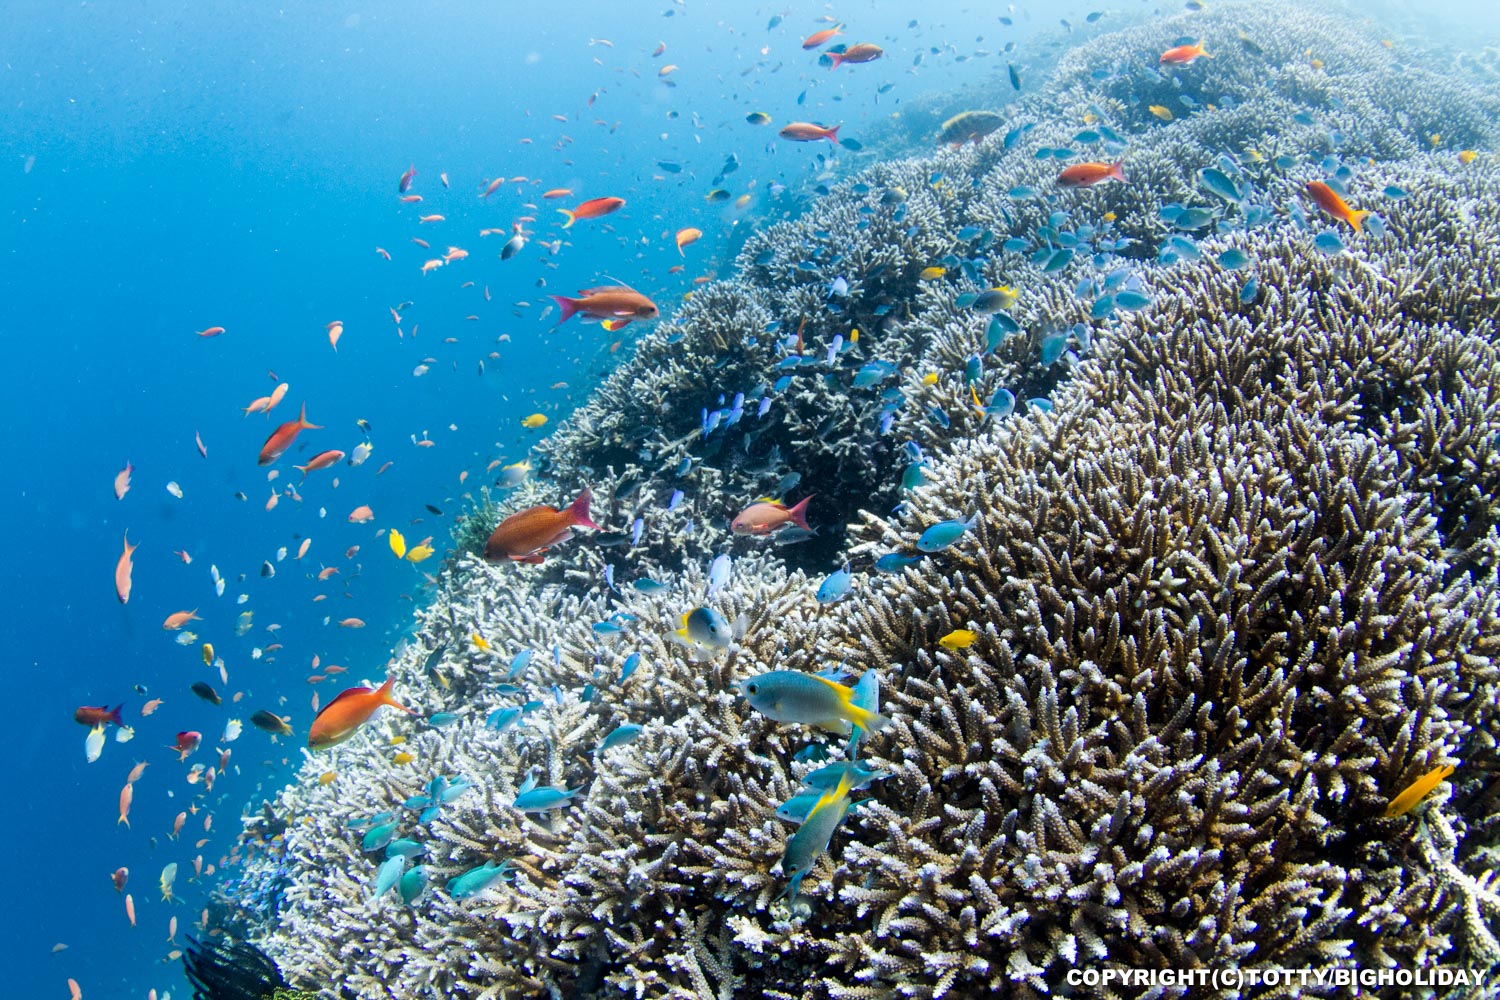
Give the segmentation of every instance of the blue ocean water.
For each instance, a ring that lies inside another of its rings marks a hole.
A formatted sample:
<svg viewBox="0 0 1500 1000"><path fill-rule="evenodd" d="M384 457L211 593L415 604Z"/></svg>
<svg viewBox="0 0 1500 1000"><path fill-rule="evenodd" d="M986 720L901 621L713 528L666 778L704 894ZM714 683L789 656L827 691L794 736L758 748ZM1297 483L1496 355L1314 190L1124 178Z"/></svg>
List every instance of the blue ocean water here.
<svg viewBox="0 0 1500 1000"><path fill-rule="evenodd" d="M669 312L699 275L726 274L747 231L796 212L823 177L870 161L825 143L780 143L774 131L790 119L842 124L842 137L876 134L909 98L985 83L1003 93L1007 60L1040 74L1059 52L1058 18L1082 21L1094 3L1019 10L1004 31L990 5L661 3L546 5L339 3L277 10L253 3L57 4L20 0L0 38L6 110L0 121L8 387L0 406L9 435L2 524L9 530L7 657L13 721L4 827L11 839L6 927L14 996L62 996L71 977L93 998L189 993L173 953L198 919L211 878L191 882L195 856L219 866L251 811L300 763L301 737L274 743L248 723L257 708L291 716L299 733L345 679L380 678L468 492L493 479L490 462L521 460L539 436L520 420L539 411L555 426L612 364L614 334L544 314L547 297L618 279L641 288ZM832 16L888 50L882 62L827 70L797 43ZM75 706L121 704L135 737L87 764ZM255 455L271 430L304 403L313 423L269 482ZM370 460L297 479L292 463L367 440L356 421L369 421ZM617 214L562 230L555 208L610 194L628 199ZM439 548L428 567L394 560L378 531L393 528ZM117 602L111 577L125 535L137 545L131 602ZM184 779L192 762L218 767L220 747L233 753L210 794ZM117 822L119 792L134 763L148 760L125 825ZM530 242L513 260L497 257L512 225L529 215ZM166 747L182 729L203 732L203 748L183 764ZM240 411L283 381L291 388L270 418ZM191 608L198 641L180 645L162 619ZM1150 18L1165 6L1106 4L1111 18ZM157 878L165 864L179 865L174 904L162 901ZM425 275L420 266L452 245L470 255ZM137 927L108 875L126 866ZM401 204L396 183L410 164L421 203ZM310 687L313 656L349 672ZM193 680L213 684L226 700L214 707L188 691ZM705 234L680 257L672 234L691 225ZM204 640L224 659L228 683L201 660ZM130 462L132 490L116 501L111 480ZM1398 4L1386 13L1420 28L1417 8ZM218 739L232 717L246 726L233 744ZM351 525L347 514L367 503L376 519ZM489 177L509 178L488 200L477 197ZM169 838L176 815L192 807L179 840ZM325 329L335 319L345 328L335 352ZM770 112L776 126L746 123L755 110ZM254 612L251 630L235 635L242 611ZM713 184L731 154L740 167ZM1466 26L1455 7L1442 29ZM228 580L216 597L210 565ZM718 186L731 201L704 200Z"/></svg>

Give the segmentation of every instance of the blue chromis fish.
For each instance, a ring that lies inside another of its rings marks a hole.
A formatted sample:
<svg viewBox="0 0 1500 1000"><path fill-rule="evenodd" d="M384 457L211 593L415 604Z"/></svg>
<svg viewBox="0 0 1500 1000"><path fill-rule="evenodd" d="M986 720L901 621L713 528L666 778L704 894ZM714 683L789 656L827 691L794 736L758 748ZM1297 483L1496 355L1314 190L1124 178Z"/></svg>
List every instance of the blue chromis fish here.
<svg viewBox="0 0 1500 1000"><path fill-rule="evenodd" d="M726 649L733 643L734 630L721 613L710 607L700 606L684 614L681 620L682 626L673 635L674 640L686 646L716 651Z"/></svg>
<svg viewBox="0 0 1500 1000"><path fill-rule="evenodd" d="M541 786L527 789L519 793L512 804L517 809L523 812L544 812L566 807L572 800L583 792L585 788L565 789L550 786Z"/></svg>
<svg viewBox="0 0 1500 1000"><path fill-rule="evenodd" d="M845 772L836 786L823 792L807 813L802 824L789 840L781 863L783 875L790 876L790 883L785 895L795 901L803 878L829 846L832 836L849 811L853 779L847 766Z"/></svg>
<svg viewBox="0 0 1500 1000"><path fill-rule="evenodd" d="M920 562L923 557L919 555L907 555L900 553L887 553L876 560L874 567L879 573L896 573L907 567Z"/></svg>
<svg viewBox="0 0 1500 1000"><path fill-rule="evenodd" d="M951 520L940 522L926 529L917 541L916 546L921 552L932 553L943 550L956 542L971 528L977 524L977 513L966 520Z"/></svg>
<svg viewBox="0 0 1500 1000"><path fill-rule="evenodd" d="M409 859L404 855L399 854L389 858L379 866L373 896L378 899L394 888L409 864Z"/></svg>
<svg viewBox="0 0 1500 1000"><path fill-rule="evenodd" d="M429 872L426 865L418 865L407 871L400 879L398 885L398 890L404 903L410 905L423 895L428 888L429 880Z"/></svg>
<svg viewBox="0 0 1500 1000"><path fill-rule="evenodd" d="M491 860L452 879L447 884L448 892L456 899L466 899L478 895L497 881L505 878L512 873L508 862L498 864Z"/></svg>
<svg viewBox="0 0 1500 1000"><path fill-rule="evenodd" d="M855 725L867 732L879 732L890 724L890 719L857 703L855 689L822 676L789 670L778 670L759 675L742 682L741 690L751 706L771 719L781 722L810 725L843 735Z"/></svg>
<svg viewBox="0 0 1500 1000"><path fill-rule="evenodd" d="M819 586L815 596L819 604L828 604L836 602L848 593L852 585L852 575L847 562L842 569L836 571L825 578Z"/></svg>
<svg viewBox="0 0 1500 1000"><path fill-rule="evenodd" d="M626 723L621 725L605 736L597 747L596 752L601 752L611 748L628 744L638 738L642 731L642 726L635 724Z"/></svg>

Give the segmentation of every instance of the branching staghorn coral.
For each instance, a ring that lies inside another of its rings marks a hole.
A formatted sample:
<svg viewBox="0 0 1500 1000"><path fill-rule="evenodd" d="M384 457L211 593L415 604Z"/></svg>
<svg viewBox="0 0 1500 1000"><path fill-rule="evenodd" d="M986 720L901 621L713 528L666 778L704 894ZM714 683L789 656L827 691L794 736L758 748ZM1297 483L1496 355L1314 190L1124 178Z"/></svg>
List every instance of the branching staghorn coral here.
<svg viewBox="0 0 1500 1000"><path fill-rule="evenodd" d="M884 165L842 184L806 218L747 243L739 277L708 286L659 328L542 450L549 472L475 518L472 537L504 513L593 486L603 532L557 546L539 568L454 556L440 578L440 595L391 667L404 698L459 717L441 729L392 716L307 766L276 807L289 821L281 863L294 878L274 923L246 915L293 983L339 981L355 996L915 997L1060 994L1069 967L1494 965L1500 837L1496 704L1500 363L1496 340L1500 170L1440 153L1362 166L1348 183L1350 204L1378 209L1385 223L1325 254L1313 237L1336 224L1316 214L1200 233L1201 261L1155 264L1167 200L1215 206L1191 179L1225 146L1283 135L1291 96L1242 101L1129 135L1136 183L1010 200L1018 184L1054 192L1033 148L1065 143L1077 128L1038 116L1023 145L1006 149L1001 136L924 161ZM738 683L767 669L879 671L890 728L863 744L863 759L893 775L864 793L803 885L812 912L790 910L776 869L791 829L773 815L815 765L804 750L844 755L843 741L761 718L738 696ZM994 252L927 282L917 273L962 246L964 225L1030 239L1056 210L1098 227L1111 210L1141 249L1123 252L1150 304L1094 320L1078 282L1099 272L1084 256L1050 274L1026 254ZM822 549L731 539L724 521L791 470L802 473ZM380 860L347 823L387 811L422 845L434 888L412 904L370 898ZM1378 52L1319 17L1276 25L1277 36L1319 45L1326 71L1381 103ZM683 612L707 603L742 631L730 651L698 655L671 638ZM867 572L875 556L908 552L926 526L978 515L956 544L889 576ZM954 300L998 282L1017 287L1016 332L990 344L990 318ZM1252 167L1262 198L1285 208L1320 171L1303 159L1290 168ZM543 784L586 791L558 812L524 815L509 805L529 771ZM736 390L773 408L703 438L700 412ZM1459 770L1409 816L1382 818L1396 793L1444 762ZM475 782L424 824L404 803L440 775ZM483 862L505 860L516 875L467 901L442 886ZM1051 397L1052 413L982 414L972 403L1000 390ZM905 440L923 445L927 479L891 514ZM827 557L857 570L854 592L830 606L813 597ZM1043 367L1039 337L1078 324L1089 343ZM1132 28L1115 47L1151 49L1178 28ZM904 398L887 434L879 429L877 393L898 385ZM880 386L853 388L852 373L873 358L895 368ZM802 317L807 366L777 370ZM504 733L485 726L492 712L540 702ZM643 727L633 743L594 750L624 722ZM859 343L830 367L828 346L857 326ZM709 581L709 558L734 552L729 581ZM950 650L937 640L960 628L978 633L973 645ZM1231 246L1249 257L1245 271L1215 262ZM849 282L848 301L827 309L836 277ZM1369 132L1404 156L1418 145ZM650 594L631 586L642 575L667 585Z"/></svg>

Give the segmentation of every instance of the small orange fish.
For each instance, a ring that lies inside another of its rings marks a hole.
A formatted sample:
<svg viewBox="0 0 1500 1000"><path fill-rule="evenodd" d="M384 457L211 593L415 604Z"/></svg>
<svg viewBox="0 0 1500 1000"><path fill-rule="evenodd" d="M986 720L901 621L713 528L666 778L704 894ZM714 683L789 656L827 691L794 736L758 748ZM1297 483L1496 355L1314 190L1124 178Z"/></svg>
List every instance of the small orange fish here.
<svg viewBox="0 0 1500 1000"><path fill-rule="evenodd" d="M542 551L572 537L572 528L580 526L598 529L588 513L592 494L586 487L568 508L561 510L545 505L531 507L508 516L494 530L486 543L484 558L493 563L509 560L539 564L543 561Z"/></svg>
<svg viewBox="0 0 1500 1000"><path fill-rule="evenodd" d="M344 332L343 322L335 320L326 325L327 333L330 345L335 352L337 351L337 345Z"/></svg>
<svg viewBox="0 0 1500 1000"><path fill-rule="evenodd" d="M542 197L545 199L553 199L570 196L573 192L570 188L558 188L551 189L543 193Z"/></svg>
<svg viewBox="0 0 1500 1000"><path fill-rule="evenodd" d="M814 123L802 122L793 122L783 127L778 133L780 137L787 140L804 142L826 139L835 145L839 144L838 131L841 126L825 127Z"/></svg>
<svg viewBox="0 0 1500 1000"><path fill-rule="evenodd" d="M202 457L206 459L207 457L207 450L201 438L201 434L195 430L195 441L197 449Z"/></svg>
<svg viewBox="0 0 1500 1000"><path fill-rule="evenodd" d="M149 716L155 712L164 701L161 699L152 699L143 705L141 711L142 716Z"/></svg>
<svg viewBox="0 0 1500 1000"><path fill-rule="evenodd" d="M117 562L115 573L115 582L118 600L122 604L127 604L131 595L133 565L132 554L139 545L131 545L128 541L128 530L125 534L123 551Z"/></svg>
<svg viewBox="0 0 1500 1000"><path fill-rule="evenodd" d="M559 323L565 322L575 314L580 314L586 317L615 322L622 326L634 319L648 320L657 318L659 310L654 302L639 292L624 286L604 286L580 290L580 299L554 295L549 296L558 305L560 312Z"/></svg>
<svg viewBox="0 0 1500 1000"><path fill-rule="evenodd" d="M817 48L824 44L840 33L844 24L840 23L831 28L821 30L806 37L802 43L802 49L809 50Z"/></svg>
<svg viewBox="0 0 1500 1000"><path fill-rule="evenodd" d="M162 626L163 630L178 630L191 621L198 621L203 620L196 614L197 608L190 611L179 611L168 615Z"/></svg>
<svg viewBox="0 0 1500 1000"><path fill-rule="evenodd" d="M348 521L352 523L366 523L374 519L374 515L372 509L367 505L361 505L348 515Z"/></svg>
<svg viewBox="0 0 1500 1000"><path fill-rule="evenodd" d="M684 247L698 241L703 235L701 230L693 227L687 227L678 231L675 237L676 245L679 251L680 256L686 256L683 252Z"/></svg>
<svg viewBox="0 0 1500 1000"><path fill-rule="evenodd" d="M202 338L209 338L217 336L225 332L225 328L221 326L212 326L201 331L197 331L196 335Z"/></svg>
<svg viewBox="0 0 1500 1000"><path fill-rule="evenodd" d="M362 619L355 617L350 617L337 622L340 627L356 629L365 627L366 623Z"/></svg>
<svg viewBox="0 0 1500 1000"><path fill-rule="evenodd" d="M867 63L881 58L884 53L881 47L872 43L858 43L841 52L827 53L832 62L832 70L844 63L857 64Z"/></svg>
<svg viewBox="0 0 1500 1000"><path fill-rule="evenodd" d="M321 425L314 425L307 421L304 401L297 419L283 423L268 437L259 454L258 464L264 466L275 462L291 445L302 430L309 429L321 429Z"/></svg>
<svg viewBox="0 0 1500 1000"><path fill-rule="evenodd" d="M136 926L136 918L135 909L132 896L126 893L125 900L125 908L127 917L131 926Z"/></svg>
<svg viewBox="0 0 1500 1000"><path fill-rule="evenodd" d="M1307 184L1305 190L1321 210L1336 219L1346 222L1357 232L1362 231L1363 221L1371 213L1367 210L1352 210L1330 186L1321 181L1312 181Z"/></svg>
<svg viewBox="0 0 1500 1000"><path fill-rule="evenodd" d="M421 215L418 220L419 224L423 224L436 223L445 221L445 216L438 214Z"/></svg>
<svg viewBox="0 0 1500 1000"><path fill-rule="evenodd" d="M343 460L346 453L336 449L332 449L317 454L304 465L296 465L292 467L302 473L304 482L309 471L315 471L327 468Z"/></svg>
<svg viewBox="0 0 1500 1000"><path fill-rule="evenodd" d="M611 196L592 199L583 202L572 210L558 209L560 213L565 215L567 220L564 224L563 228L571 227L578 219L592 219L613 213L623 207L626 203L625 199Z"/></svg>
<svg viewBox="0 0 1500 1000"><path fill-rule="evenodd" d="M793 525L804 530L811 530L806 521L806 509L812 498L811 494L792 507L773 501L760 501L750 505L730 522L731 531L735 534L767 535L787 525Z"/></svg>
<svg viewBox="0 0 1500 1000"><path fill-rule="evenodd" d="M1211 54L1205 51L1201 41L1192 45L1180 45L1167 50L1160 57L1159 64L1168 65L1189 65L1198 58L1203 57L1212 58Z"/></svg>
<svg viewBox="0 0 1500 1000"><path fill-rule="evenodd" d="M122 824L130 828L128 817L133 798L133 783L128 780L120 792L119 801L119 814L117 825Z"/></svg>
<svg viewBox="0 0 1500 1000"><path fill-rule="evenodd" d="M1113 180L1128 183L1123 167L1123 161L1112 163L1088 162L1072 165L1062 170L1055 179L1058 186L1067 188L1088 187L1106 181Z"/></svg>
<svg viewBox="0 0 1500 1000"><path fill-rule="evenodd" d="M377 689L357 687L343 691L318 713L309 729L308 746L315 750L325 749L348 739L381 706L388 705L410 714L418 714L392 697L394 678L389 678Z"/></svg>
<svg viewBox="0 0 1500 1000"><path fill-rule="evenodd" d="M390 253L383 248L377 246L375 249L377 253L383 257L386 261L390 261L392 259Z"/></svg>

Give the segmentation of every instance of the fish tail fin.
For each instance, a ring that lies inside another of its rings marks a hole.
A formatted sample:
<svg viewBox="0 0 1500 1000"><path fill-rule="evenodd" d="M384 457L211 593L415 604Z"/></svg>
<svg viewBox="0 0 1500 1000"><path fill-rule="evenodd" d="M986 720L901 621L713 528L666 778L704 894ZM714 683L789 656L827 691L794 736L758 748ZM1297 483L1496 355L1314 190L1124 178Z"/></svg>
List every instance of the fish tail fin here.
<svg viewBox="0 0 1500 1000"><path fill-rule="evenodd" d="M573 211L564 209L559 209L557 210L567 218L562 228L568 228L572 226L576 220L576 215Z"/></svg>
<svg viewBox="0 0 1500 1000"><path fill-rule="evenodd" d="M597 529L598 527L590 518L589 508L591 501L591 491L585 487L567 510L573 524Z"/></svg>
<svg viewBox="0 0 1500 1000"><path fill-rule="evenodd" d="M806 510L809 503L815 494L810 494L797 504L788 510L788 516L794 525L804 530L811 530L806 520Z"/></svg>
<svg viewBox="0 0 1500 1000"><path fill-rule="evenodd" d="M322 425L314 425L307 421L306 414L306 404L304 400L301 406L299 414L298 423L301 429L322 429Z"/></svg>
<svg viewBox="0 0 1500 1000"><path fill-rule="evenodd" d="M1347 219L1355 232L1362 232L1364 219L1371 214L1371 210L1351 210Z"/></svg>
<svg viewBox="0 0 1500 1000"><path fill-rule="evenodd" d="M563 296L555 295L551 295L550 297L558 306L560 314L559 324L565 322L573 316L577 311L577 306L575 300Z"/></svg>
<svg viewBox="0 0 1500 1000"><path fill-rule="evenodd" d="M308 474L308 466L296 465L292 467L302 473L302 481L304 484Z"/></svg>
<svg viewBox="0 0 1500 1000"><path fill-rule="evenodd" d="M1123 183L1129 183L1128 179L1123 169L1123 161L1117 161L1109 166L1108 176L1118 180Z"/></svg>
<svg viewBox="0 0 1500 1000"><path fill-rule="evenodd" d="M123 702L114 708L107 716L107 721L114 723L118 727L124 727L122 716Z"/></svg>
<svg viewBox="0 0 1500 1000"><path fill-rule="evenodd" d="M392 694L394 678L388 678L376 692L377 700L379 704L387 705L400 710L409 714L417 714L414 710L396 701Z"/></svg>
<svg viewBox="0 0 1500 1000"><path fill-rule="evenodd" d="M864 709L850 700L847 704L848 721L854 726L867 733L878 733L887 727L891 721L889 717Z"/></svg>
<svg viewBox="0 0 1500 1000"><path fill-rule="evenodd" d="M844 60L843 54L841 53L832 52L827 54L829 55L831 62L830 70L836 69Z"/></svg>
<svg viewBox="0 0 1500 1000"><path fill-rule="evenodd" d="M834 145L839 145L838 132L842 125L840 124L826 130L826 136Z"/></svg>
<svg viewBox="0 0 1500 1000"><path fill-rule="evenodd" d="M1202 42L1199 42L1196 47L1198 56L1209 58L1213 58L1213 55L1205 50Z"/></svg>
<svg viewBox="0 0 1500 1000"><path fill-rule="evenodd" d="M128 818L124 815L120 815L117 821L117 825L123 824L130 830L130 824Z"/></svg>

